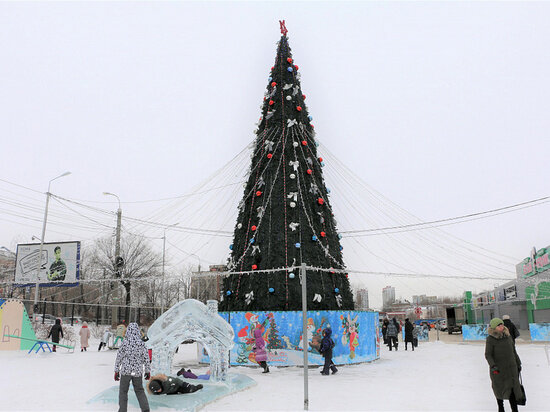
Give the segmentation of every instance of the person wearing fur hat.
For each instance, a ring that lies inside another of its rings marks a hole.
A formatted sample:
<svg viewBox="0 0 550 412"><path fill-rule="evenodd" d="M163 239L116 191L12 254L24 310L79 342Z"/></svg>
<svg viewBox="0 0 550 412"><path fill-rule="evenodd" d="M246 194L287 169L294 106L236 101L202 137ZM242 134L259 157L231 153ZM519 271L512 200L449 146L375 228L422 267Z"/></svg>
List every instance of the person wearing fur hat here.
<svg viewBox="0 0 550 412"><path fill-rule="evenodd" d="M265 348L265 341L262 336L262 329L259 327L254 330L255 345L253 349L255 353L255 359L260 366L264 369L262 373L269 373L269 368L267 365L267 352Z"/></svg>
<svg viewBox="0 0 550 412"><path fill-rule="evenodd" d="M118 351L115 363L114 374L115 382L120 380L119 395L119 412L127 412L128 394L129 386L131 381L142 412L149 412L149 404L143 387L142 378L143 373L145 372L145 379L149 381L151 368L148 353L144 343L141 338L139 327L137 323L131 322L126 331L125 337Z"/></svg>
<svg viewBox="0 0 550 412"><path fill-rule="evenodd" d="M158 374L150 378L152 379L147 383L147 389L151 394L156 395L165 394L169 395L174 394L179 394L192 393L197 391L203 388L203 384L196 385L192 385L177 378L173 377L169 377L163 374Z"/></svg>
<svg viewBox="0 0 550 412"><path fill-rule="evenodd" d="M515 344L515 342L516 338L520 336L520 332L519 331L515 325L510 319L510 315L504 315L502 318L504 325L509 331L512 338Z"/></svg>
<svg viewBox="0 0 550 412"><path fill-rule="evenodd" d="M490 377L494 394L497 400L498 408L499 412L504 411L504 399L508 399L513 412L518 412L516 400L523 396L519 379L519 373L521 370L521 362L510 334L509 330L505 327L502 319L498 318L494 318L490 322L488 330L488 336L486 340L485 356L490 368Z"/></svg>

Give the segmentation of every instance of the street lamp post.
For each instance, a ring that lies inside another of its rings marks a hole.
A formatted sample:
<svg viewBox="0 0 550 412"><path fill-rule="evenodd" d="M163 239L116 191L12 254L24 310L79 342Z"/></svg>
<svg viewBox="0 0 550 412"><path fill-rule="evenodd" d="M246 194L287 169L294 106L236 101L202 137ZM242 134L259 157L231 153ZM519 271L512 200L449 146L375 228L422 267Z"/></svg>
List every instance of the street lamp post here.
<svg viewBox="0 0 550 412"><path fill-rule="evenodd" d="M37 317L38 300L39 292L39 279L40 269L42 262L42 256L44 245L45 234L46 228L48 211L49 201L51 195L50 190L51 183L55 180L68 175L72 173L68 171L50 180L48 186L48 190L46 194L46 201L44 217L43 222L41 241L37 260L36 271L36 277L35 292L33 310L33 318L36 323Z"/></svg>
<svg viewBox="0 0 550 412"><path fill-rule="evenodd" d="M120 248L121 228L121 224L122 212L120 199L117 195L110 192L103 192L104 195L116 197L118 201L117 220L116 232L115 255L115 276L120 274L119 269L120 271ZM118 306L113 305L112 310L112 322L116 324L118 321ZM118 293L118 283L113 292L113 302L117 298Z"/></svg>
<svg viewBox="0 0 550 412"><path fill-rule="evenodd" d="M165 303L165 253L166 235L166 231L170 228L178 225L179 223L180 222L170 225L166 226L164 230L163 241L163 250L162 271L162 277L161 298L161 315L164 311Z"/></svg>

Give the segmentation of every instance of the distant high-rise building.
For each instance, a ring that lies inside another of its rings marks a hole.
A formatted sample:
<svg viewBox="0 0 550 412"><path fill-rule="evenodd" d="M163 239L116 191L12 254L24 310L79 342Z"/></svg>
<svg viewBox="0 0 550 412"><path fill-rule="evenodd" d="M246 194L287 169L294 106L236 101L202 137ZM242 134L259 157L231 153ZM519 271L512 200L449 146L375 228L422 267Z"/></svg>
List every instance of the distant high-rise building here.
<svg viewBox="0 0 550 412"><path fill-rule="evenodd" d="M365 310L369 309L368 289L364 288L356 291L356 295L355 308L358 310Z"/></svg>
<svg viewBox="0 0 550 412"><path fill-rule="evenodd" d="M387 286L382 290L383 298L383 307L385 308L391 305L395 302L395 288L391 286Z"/></svg>

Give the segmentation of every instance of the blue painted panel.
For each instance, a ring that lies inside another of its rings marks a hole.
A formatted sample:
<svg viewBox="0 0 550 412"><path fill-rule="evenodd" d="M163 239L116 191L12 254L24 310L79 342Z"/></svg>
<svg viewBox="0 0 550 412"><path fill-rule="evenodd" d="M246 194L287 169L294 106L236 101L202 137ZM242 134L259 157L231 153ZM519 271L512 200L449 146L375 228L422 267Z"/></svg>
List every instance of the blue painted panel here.
<svg viewBox="0 0 550 412"><path fill-rule="evenodd" d="M235 344L230 354L230 361L232 365L255 365L253 348L254 344L253 332L257 327L262 328L268 354L268 363L277 366L302 365L304 346L308 353L308 360L310 364L323 365L324 359L317 349L321 339L323 329L330 326L333 332L332 337L336 345L333 351L333 360L336 364L357 363L375 360L380 357L379 317L377 312L347 311L309 311L307 315L308 332L305 340L302 335L302 312L220 312L221 316L230 323L235 333ZM208 357L203 357L202 361L207 361Z"/></svg>
<svg viewBox="0 0 550 412"><path fill-rule="evenodd" d="M488 325L479 324L477 325L462 325L462 330L463 340L486 340L487 336L488 336L487 331Z"/></svg>
<svg viewBox="0 0 550 412"><path fill-rule="evenodd" d="M550 341L550 323L530 323L529 328L532 341Z"/></svg>

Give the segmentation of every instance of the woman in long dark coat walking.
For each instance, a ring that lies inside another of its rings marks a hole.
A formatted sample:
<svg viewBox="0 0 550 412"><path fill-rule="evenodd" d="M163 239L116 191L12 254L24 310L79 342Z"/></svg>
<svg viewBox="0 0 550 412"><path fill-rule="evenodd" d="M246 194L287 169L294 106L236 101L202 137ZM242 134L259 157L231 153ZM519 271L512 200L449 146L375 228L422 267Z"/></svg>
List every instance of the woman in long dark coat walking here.
<svg viewBox="0 0 550 412"><path fill-rule="evenodd" d="M497 401L499 412L504 412L504 399L508 399L513 412L518 412L516 400L522 397L523 393L520 386L519 373L521 370L521 361L516 351L515 346L508 330L500 318L495 318L490 321L488 332L488 336L486 340L485 356L490 368L490 375L493 391Z"/></svg>
<svg viewBox="0 0 550 412"><path fill-rule="evenodd" d="M407 317L405 320L405 350L407 350L407 343L411 342L412 351L414 351L414 342L413 331L414 327Z"/></svg>
<svg viewBox="0 0 550 412"><path fill-rule="evenodd" d="M63 337L63 331L61 325L61 321L58 317L55 321L55 325L52 326L49 333L47 338L52 337L52 342L57 343L59 343L60 339L60 335L62 339ZM52 345L53 347L53 352L56 352L56 345Z"/></svg>

